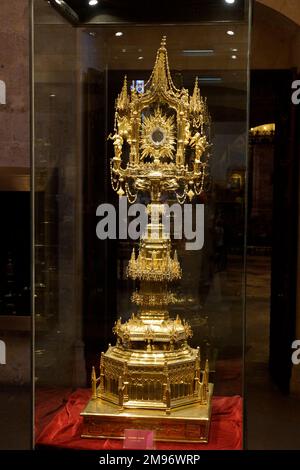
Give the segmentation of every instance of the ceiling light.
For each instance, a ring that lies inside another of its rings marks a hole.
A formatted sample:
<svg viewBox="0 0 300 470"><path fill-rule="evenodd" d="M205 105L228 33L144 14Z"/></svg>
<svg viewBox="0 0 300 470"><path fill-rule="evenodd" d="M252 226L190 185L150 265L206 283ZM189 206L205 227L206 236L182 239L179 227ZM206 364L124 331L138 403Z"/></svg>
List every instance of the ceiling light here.
<svg viewBox="0 0 300 470"><path fill-rule="evenodd" d="M236 48L231 48L230 50L233 52L237 52L239 50Z"/></svg>
<svg viewBox="0 0 300 470"><path fill-rule="evenodd" d="M187 49L189 50L184 50L182 51L182 55L187 56L203 56L212 55L214 54L214 50L212 49L198 49L200 50L194 49Z"/></svg>
<svg viewBox="0 0 300 470"><path fill-rule="evenodd" d="M199 77L198 80L201 83L215 83L223 81L221 77Z"/></svg>
<svg viewBox="0 0 300 470"><path fill-rule="evenodd" d="M227 35L232 36L236 35L235 34L234 31L230 30L228 30L227 33Z"/></svg>
<svg viewBox="0 0 300 470"><path fill-rule="evenodd" d="M237 56L236 55L232 55L231 58L233 59L237 59Z"/></svg>
<svg viewBox="0 0 300 470"><path fill-rule="evenodd" d="M126 49L124 47L122 50L123 53L126 53Z"/></svg>
<svg viewBox="0 0 300 470"><path fill-rule="evenodd" d="M143 58L143 56L139 56L138 59L138 60L142 60Z"/></svg>
<svg viewBox="0 0 300 470"><path fill-rule="evenodd" d="M89 0L89 4L90 6L94 6L98 4L98 0Z"/></svg>
<svg viewBox="0 0 300 470"><path fill-rule="evenodd" d="M55 98L56 96L57 95L53 93L51 94L50 95L51 98Z"/></svg>
<svg viewBox="0 0 300 470"><path fill-rule="evenodd" d="M123 32L119 31L115 33L116 38L117 37L119 37L123 36Z"/></svg>
<svg viewBox="0 0 300 470"><path fill-rule="evenodd" d="M230 4L234 4L235 2L235 0L225 0L225 3Z"/></svg>

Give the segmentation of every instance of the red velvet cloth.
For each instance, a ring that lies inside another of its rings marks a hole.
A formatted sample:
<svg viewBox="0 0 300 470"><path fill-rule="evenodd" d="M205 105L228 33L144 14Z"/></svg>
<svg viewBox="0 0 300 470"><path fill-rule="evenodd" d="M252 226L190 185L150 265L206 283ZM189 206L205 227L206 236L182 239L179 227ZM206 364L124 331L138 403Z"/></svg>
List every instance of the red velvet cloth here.
<svg viewBox="0 0 300 470"><path fill-rule="evenodd" d="M112 439L81 439L82 418L80 414L90 398L90 390L80 389L72 393L66 392L62 395L55 391L44 392L37 397L36 418L36 446L43 447L88 450L110 450L123 448L123 441ZM156 442L156 449L167 450L185 449L196 450L240 450L242 446L242 399L238 396L231 397L213 397L211 425L209 443L205 444L162 442Z"/></svg>

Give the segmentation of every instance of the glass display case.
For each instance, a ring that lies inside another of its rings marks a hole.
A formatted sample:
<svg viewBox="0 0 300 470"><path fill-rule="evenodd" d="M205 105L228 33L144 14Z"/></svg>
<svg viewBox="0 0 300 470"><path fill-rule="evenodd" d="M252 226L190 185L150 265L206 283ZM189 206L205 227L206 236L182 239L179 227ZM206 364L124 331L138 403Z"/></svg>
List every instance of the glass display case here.
<svg viewBox="0 0 300 470"><path fill-rule="evenodd" d="M114 448L121 448L129 430L150 431L157 448L191 448L242 449L245 279L245 231L248 117L248 90L249 4L243 1L238 13L229 18L227 7L212 6L208 17L203 13L171 22L161 18L139 21L134 17L99 15L73 26L45 1L34 0L33 76L34 98L34 205L35 219L34 242L35 274L34 298L35 310L35 389L36 445L84 449L99 448L108 440Z"/></svg>

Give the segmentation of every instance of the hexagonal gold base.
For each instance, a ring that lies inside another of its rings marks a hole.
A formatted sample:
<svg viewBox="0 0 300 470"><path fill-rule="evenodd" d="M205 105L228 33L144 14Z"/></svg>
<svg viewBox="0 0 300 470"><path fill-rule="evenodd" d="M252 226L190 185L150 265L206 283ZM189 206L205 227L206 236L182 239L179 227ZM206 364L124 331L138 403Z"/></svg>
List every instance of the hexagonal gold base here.
<svg viewBox="0 0 300 470"><path fill-rule="evenodd" d="M191 442L208 443L211 412L211 403L213 391L213 384L209 383L208 403L206 405L194 404L187 406L173 409L170 414L166 414L164 410L146 409L131 409L121 410L118 406L101 399L90 400L84 411L80 414L84 419L82 438L105 438L124 439L124 429L143 429L155 431L155 441Z"/></svg>

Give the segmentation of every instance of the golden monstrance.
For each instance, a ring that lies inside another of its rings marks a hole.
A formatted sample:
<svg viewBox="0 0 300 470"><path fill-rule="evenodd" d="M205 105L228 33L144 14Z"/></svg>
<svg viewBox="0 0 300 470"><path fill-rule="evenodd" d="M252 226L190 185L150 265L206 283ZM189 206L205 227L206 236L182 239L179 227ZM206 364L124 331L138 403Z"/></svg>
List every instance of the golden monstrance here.
<svg viewBox="0 0 300 470"><path fill-rule="evenodd" d="M149 220L146 230L141 238L138 253L133 250L127 269L128 277L136 281L139 288L131 295L131 300L137 307L137 313L124 323L119 318L114 327L117 343L101 354L99 378L93 367L92 376L92 397L82 414L84 418L82 437L123 438L125 429L140 429L155 430L155 440L199 442L208 442L213 386L209 381L209 364L207 358L201 358L200 348L194 349L189 346L188 341L192 334L190 324L178 315L175 319L170 318L168 307L176 302L176 296L171 290L172 282L180 279L182 275L181 267L176 252L172 248L171 238L164 229L162 195L175 194L180 205L202 193L206 174L210 119L206 102L200 94L197 78L192 95L186 88L177 89L172 80L169 68L165 37L157 53L154 68L142 94L133 89L129 93L126 77L121 91L116 101L115 116L115 132L113 136L114 154L111 163L111 176L113 188L120 196L127 196L129 203L134 203L139 193L148 193L150 200L147 209Z"/></svg>

